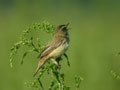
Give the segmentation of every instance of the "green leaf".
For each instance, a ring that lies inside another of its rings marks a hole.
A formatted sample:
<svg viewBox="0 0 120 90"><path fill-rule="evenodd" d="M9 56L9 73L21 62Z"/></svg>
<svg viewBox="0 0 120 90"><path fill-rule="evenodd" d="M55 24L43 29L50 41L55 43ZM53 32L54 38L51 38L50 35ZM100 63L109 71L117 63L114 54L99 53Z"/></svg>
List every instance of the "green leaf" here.
<svg viewBox="0 0 120 90"><path fill-rule="evenodd" d="M25 52L23 55L21 62L22 65L23 63L23 61L26 56L28 53L29 52Z"/></svg>

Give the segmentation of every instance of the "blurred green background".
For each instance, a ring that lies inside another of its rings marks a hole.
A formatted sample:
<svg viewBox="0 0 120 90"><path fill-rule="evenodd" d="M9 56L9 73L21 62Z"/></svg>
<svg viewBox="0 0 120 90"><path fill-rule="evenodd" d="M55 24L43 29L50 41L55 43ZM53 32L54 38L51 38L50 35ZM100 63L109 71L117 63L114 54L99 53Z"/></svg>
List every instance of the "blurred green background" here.
<svg viewBox="0 0 120 90"><path fill-rule="evenodd" d="M21 35L23 30L28 26L34 23L39 22L46 20L55 25L64 24L70 22L70 36L71 40L69 49L67 52L72 67L68 67L66 61L62 61L62 69L65 74L65 78L66 82L65 83L69 86L71 86L71 90L75 90L74 83L74 75L81 75L84 79L81 84L80 90L120 90L120 80L113 77L110 72L112 70L119 74L120 74L120 57L118 54L120 51L120 0L0 0L0 57L0 90L32 90L24 85L24 82L33 80L33 76L32 76L37 65L38 59L36 59L37 54L35 53L29 55L25 58L25 62L22 66L20 65L21 53L16 56L14 62L14 67L11 69L9 65L9 59L10 49L14 43L20 40L19 38ZM47 90L47 86L49 81L49 77L45 76L42 80ZM41 39L47 42L50 39L41 34Z"/></svg>

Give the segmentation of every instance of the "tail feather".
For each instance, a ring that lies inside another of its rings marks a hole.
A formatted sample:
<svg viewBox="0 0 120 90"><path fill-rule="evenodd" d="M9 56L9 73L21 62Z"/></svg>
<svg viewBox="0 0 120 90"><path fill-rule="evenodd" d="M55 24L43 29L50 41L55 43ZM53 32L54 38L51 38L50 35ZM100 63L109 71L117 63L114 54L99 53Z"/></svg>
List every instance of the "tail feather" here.
<svg viewBox="0 0 120 90"><path fill-rule="evenodd" d="M47 59L47 56L45 56L39 61L38 66L33 76L35 77L39 70L44 64Z"/></svg>

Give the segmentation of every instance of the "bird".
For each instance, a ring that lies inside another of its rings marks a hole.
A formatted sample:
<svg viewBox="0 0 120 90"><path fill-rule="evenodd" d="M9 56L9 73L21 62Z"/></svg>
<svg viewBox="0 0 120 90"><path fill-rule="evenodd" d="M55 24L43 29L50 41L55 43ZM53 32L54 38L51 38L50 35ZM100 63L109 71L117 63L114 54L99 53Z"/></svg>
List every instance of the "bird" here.
<svg viewBox="0 0 120 90"><path fill-rule="evenodd" d="M37 76L36 75L41 67L48 61L46 60L50 60L59 67L60 67L60 65L57 61L58 57L59 59L64 53L66 57L66 54L65 53L69 46L70 39L69 36L68 29L69 31L68 27L69 23L67 24L65 24L57 26L55 30L54 29L54 34L52 39L51 40L45 47L41 52L39 56L40 60L38 63L37 70L36 68L35 72L33 76Z"/></svg>

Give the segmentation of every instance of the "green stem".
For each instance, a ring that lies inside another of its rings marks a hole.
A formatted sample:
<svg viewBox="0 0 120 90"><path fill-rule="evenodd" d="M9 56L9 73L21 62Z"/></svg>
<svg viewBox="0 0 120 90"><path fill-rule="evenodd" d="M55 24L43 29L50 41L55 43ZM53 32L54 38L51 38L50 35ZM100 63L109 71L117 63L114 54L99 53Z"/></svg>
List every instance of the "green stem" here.
<svg viewBox="0 0 120 90"><path fill-rule="evenodd" d="M44 88L40 80L40 78L38 78L38 81L42 89L43 90L44 90Z"/></svg>

